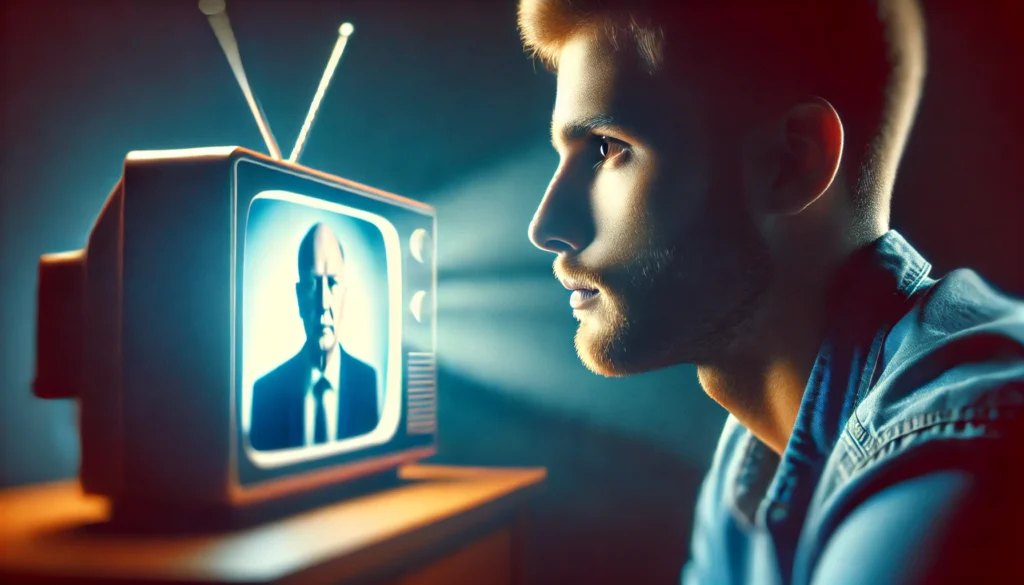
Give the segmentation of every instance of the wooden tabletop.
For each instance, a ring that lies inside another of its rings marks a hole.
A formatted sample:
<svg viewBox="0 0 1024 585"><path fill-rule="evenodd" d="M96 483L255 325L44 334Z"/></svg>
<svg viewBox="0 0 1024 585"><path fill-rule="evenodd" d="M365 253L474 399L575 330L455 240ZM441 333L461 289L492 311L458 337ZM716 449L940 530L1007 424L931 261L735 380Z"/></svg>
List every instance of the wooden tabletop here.
<svg viewBox="0 0 1024 585"><path fill-rule="evenodd" d="M168 535L101 533L85 528L105 522L110 510L104 498L83 495L76 480L22 487L0 491L0 574L78 579L122 579L133 582L190 583L259 583L287 581L294 578L318 580L316 575L330 575L333 581L368 574L433 542L449 539L513 513L531 489L544 482L544 469L470 468L419 464L405 467L399 473L404 482L387 490L336 503L260 525L221 534L190 534Z"/></svg>

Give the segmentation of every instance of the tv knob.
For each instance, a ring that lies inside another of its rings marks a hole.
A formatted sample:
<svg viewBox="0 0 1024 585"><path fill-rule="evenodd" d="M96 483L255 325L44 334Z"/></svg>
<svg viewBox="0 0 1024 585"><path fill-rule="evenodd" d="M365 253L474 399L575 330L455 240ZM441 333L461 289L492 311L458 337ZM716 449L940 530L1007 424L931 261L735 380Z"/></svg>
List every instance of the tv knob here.
<svg viewBox="0 0 1024 585"><path fill-rule="evenodd" d="M410 238L410 251L418 263L429 263L433 250L433 242L431 236L425 229L419 228L414 231Z"/></svg>

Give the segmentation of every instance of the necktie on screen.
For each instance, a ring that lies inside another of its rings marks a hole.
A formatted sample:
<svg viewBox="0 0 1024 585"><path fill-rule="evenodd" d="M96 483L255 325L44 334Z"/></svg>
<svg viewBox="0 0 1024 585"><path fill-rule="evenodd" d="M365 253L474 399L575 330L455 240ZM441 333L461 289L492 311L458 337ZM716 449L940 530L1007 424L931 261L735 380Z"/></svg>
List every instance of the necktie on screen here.
<svg viewBox="0 0 1024 585"><path fill-rule="evenodd" d="M315 385L313 391L315 404L314 427L314 444L319 444L327 442L327 424L326 411L324 401L324 392L332 387L325 377L321 377Z"/></svg>

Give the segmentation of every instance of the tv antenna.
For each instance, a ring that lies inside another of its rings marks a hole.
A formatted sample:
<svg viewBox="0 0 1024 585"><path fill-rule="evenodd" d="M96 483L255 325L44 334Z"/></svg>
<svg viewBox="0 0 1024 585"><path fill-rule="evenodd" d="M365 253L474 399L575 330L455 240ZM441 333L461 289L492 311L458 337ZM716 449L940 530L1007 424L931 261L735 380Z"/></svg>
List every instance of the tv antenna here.
<svg viewBox="0 0 1024 585"><path fill-rule="evenodd" d="M340 26L338 38L310 106L293 149L289 157L289 162L296 163L300 155L318 109L347 44L349 37L355 29L351 23L345 22Z"/></svg>
<svg viewBox="0 0 1024 585"><path fill-rule="evenodd" d="M282 154L263 112L255 98L247 79L242 63L238 46L227 15L225 0L199 0L199 8L207 17L244 95L272 158L282 160ZM354 26L346 21L340 26L338 38L304 121L288 161L292 163L297 163L320 105L347 44L349 36L354 32Z"/></svg>

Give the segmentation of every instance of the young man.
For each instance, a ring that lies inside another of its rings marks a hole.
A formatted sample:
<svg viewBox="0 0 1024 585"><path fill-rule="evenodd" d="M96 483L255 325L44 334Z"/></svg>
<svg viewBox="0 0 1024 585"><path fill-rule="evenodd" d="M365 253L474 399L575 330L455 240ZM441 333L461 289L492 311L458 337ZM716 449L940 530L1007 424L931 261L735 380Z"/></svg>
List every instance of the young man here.
<svg viewBox="0 0 1024 585"><path fill-rule="evenodd" d="M694 363L704 390L731 413L697 505L690 557L682 573L685 583L931 583L938 576L1007 576L1022 555L1020 459L1014 439L1024 400L1024 306L996 292L972 271L958 270L936 280L929 276L930 264L888 225L890 193L919 98L926 64L921 9L911 0L716 0L521 0L518 20L526 49L558 75L551 138L561 160L528 230L534 244L557 255L554 265L579 325L575 341L580 360L595 373L618 377L683 363Z"/></svg>

